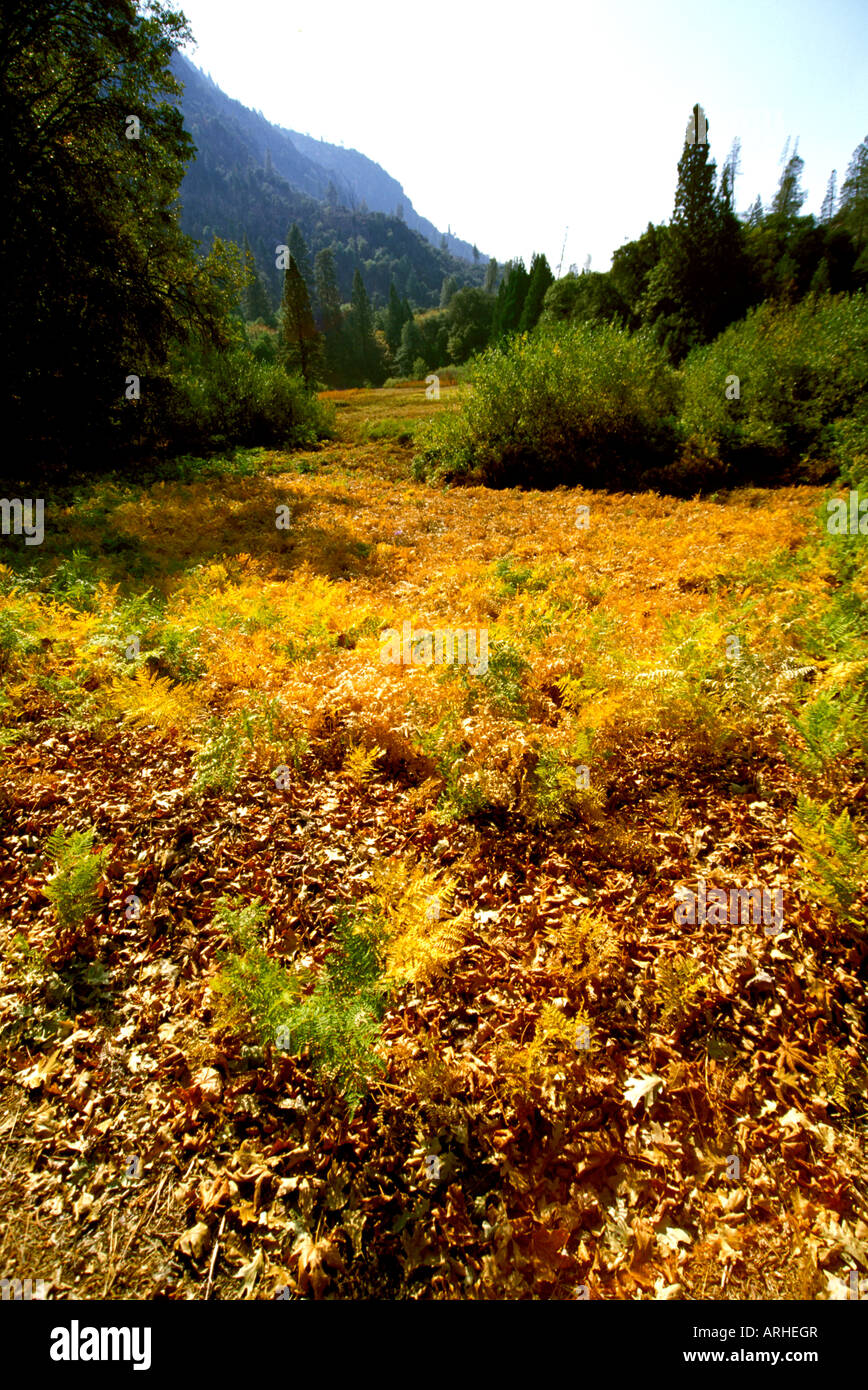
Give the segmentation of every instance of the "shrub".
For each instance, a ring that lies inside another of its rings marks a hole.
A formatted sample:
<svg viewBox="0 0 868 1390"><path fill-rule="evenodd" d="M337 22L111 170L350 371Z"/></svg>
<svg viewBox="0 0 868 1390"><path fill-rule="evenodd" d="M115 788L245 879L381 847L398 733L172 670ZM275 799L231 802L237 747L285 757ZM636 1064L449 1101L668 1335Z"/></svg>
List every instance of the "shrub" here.
<svg viewBox="0 0 868 1390"><path fill-rule="evenodd" d="M782 467L799 465L793 480L821 481L833 456L842 468L868 443L868 419L863 402L868 386L868 300L863 293L852 296L810 296L793 306L769 301L750 311L744 320L730 326L712 344L693 350L685 361L680 429L685 451L719 457L731 465L739 477L779 477ZM739 377L739 399L726 399L726 377ZM858 423L849 422L858 408Z"/></svg>
<svg viewBox="0 0 868 1390"><path fill-rule="evenodd" d="M415 476L435 481L462 481L499 486L552 486L558 484L612 487L671 462L677 406L677 378L661 350L644 334L633 335L612 326L579 324L562 329L515 337L481 354L470 366L472 391L461 399L461 409L441 412L420 436L421 448L414 462Z"/></svg>
<svg viewBox="0 0 868 1390"><path fill-rule="evenodd" d="M154 383L154 389L142 395L142 427L144 435L164 440L176 452L226 448L230 445L254 445L290 448L310 444L331 433L332 411L307 390L301 377L288 375L281 365L257 359L250 351L240 347L223 353L212 352L176 359L171 376Z"/></svg>

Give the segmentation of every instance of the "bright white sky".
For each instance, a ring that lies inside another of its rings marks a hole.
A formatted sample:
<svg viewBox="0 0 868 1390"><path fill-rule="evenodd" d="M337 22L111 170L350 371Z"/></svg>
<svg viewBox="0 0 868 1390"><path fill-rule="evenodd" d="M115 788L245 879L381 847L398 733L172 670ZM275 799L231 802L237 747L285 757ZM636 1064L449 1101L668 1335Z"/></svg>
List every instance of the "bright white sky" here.
<svg viewBox="0 0 868 1390"><path fill-rule="evenodd" d="M711 153L721 167L735 135L743 142L735 202L741 212L759 195L767 204L777 186L786 137L798 137L808 198L802 211L818 213L830 172L837 168L839 189L853 151L868 132L868 0L592 0L540 0L511 8L477 0L449 5L321 0L178 0L197 42L187 55L227 93L277 123L363 152L401 182L418 212L501 260L542 250L556 269L568 226L563 270L592 256L592 269L606 270L613 250L671 214L685 127L693 102L702 102L708 118Z"/></svg>

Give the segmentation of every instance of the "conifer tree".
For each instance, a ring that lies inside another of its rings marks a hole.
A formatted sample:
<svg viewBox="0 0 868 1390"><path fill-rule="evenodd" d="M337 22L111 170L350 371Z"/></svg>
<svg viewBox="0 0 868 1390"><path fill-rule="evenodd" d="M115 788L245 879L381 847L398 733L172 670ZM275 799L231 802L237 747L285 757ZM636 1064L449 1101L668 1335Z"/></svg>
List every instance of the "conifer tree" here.
<svg viewBox="0 0 868 1390"><path fill-rule="evenodd" d="M249 241L245 232L243 248L243 260L246 273L249 278L242 295L242 314L248 322L262 321L269 325L273 323L273 317L267 295L257 268Z"/></svg>
<svg viewBox="0 0 868 1390"><path fill-rule="evenodd" d="M486 270L484 285L484 291L488 294L493 295L496 291L498 276L498 264L495 258L491 257Z"/></svg>
<svg viewBox="0 0 868 1390"><path fill-rule="evenodd" d="M821 224L827 224L831 222L835 215L837 208L837 171L833 170L830 176L821 208L819 220Z"/></svg>
<svg viewBox="0 0 868 1390"><path fill-rule="evenodd" d="M762 223L764 219L764 209L761 197L758 195L745 216L745 224L749 227L759 227Z"/></svg>
<svg viewBox="0 0 868 1390"><path fill-rule="evenodd" d="M315 264L315 277L317 298L319 309L319 327L323 335L324 368L330 384L339 384L343 379L346 363L344 324L333 254L330 249L325 248L317 254Z"/></svg>
<svg viewBox="0 0 868 1390"><path fill-rule="evenodd" d="M798 141L793 153L787 161L780 179L778 189L772 202L770 216L782 225L794 222L805 200L806 195L801 185L801 177L804 166L804 162L798 154Z"/></svg>
<svg viewBox="0 0 868 1390"><path fill-rule="evenodd" d="M402 375L407 376L412 374L414 364L418 358L423 356L425 348L424 342L420 329L412 317L402 328L401 340L397 356L397 363L398 369Z"/></svg>
<svg viewBox="0 0 868 1390"><path fill-rule="evenodd" d="M843 224L850 235L858 252L862 253L868 246L868 135L855 151L849 165L846 178L842 186L840 206Z"/></svg>
<svg viewBox="0 0 868 1390"><path fill-rule="evenodd" d="M297 224L293 223L289 231L287 241L291 258L295 260L307 289L310 302L314 304L316 295L314 274L311 265L308 249L303 236Z"/></svg>
<svg viewBox="0 0 868 1390"><path fill-rule="evenodd" d="M289 265L285 273L281 324L285 364L289 372L299 372L308 386L314 382L321 364L321 350L320 337L315 324L306 285L294 258L290 257Z"/></svg>
<svg viewBox="0 0 868 1390"><path fill-rule="evenodd" d="M492 332L492 340L494 341L517 331L519 325L530 278L522 259L511 262L498 290Z"/></svg>
<svg viewBox="0 0 868 1390"><path fill-rule="evenodd" d="M732 209L730 179L716 192L716 164L709 158L708 127L700 106L694 105L691 125L703 126L705 139L691 141L686 137L678 167L678 179L673 216L663 243L661 258L648 277L648 286L642 307L644 318L656 323L658 336L677 361L695 344L710 341L732 320L741 316L747 306L748 280L742 229Z"/></svg>
<svg viewBox="0 0 868 1390"><path fill-rule="evenodd" d="M349 329L352 369L355 378L375 382L380 374L379 354L374 336L373 317L369 300L360 271L357 267L354 273Z"/></svg>
<svg viewBox="0 0 868 1390"><path fill-rule="evenodd" d="M385 334L390 353L394 357L400 345L402 328L405 321L404 309L398 294L393 280L390 280L389 297L385 317Z"/></svg>
<svg viewBox="0 0 868 1390"><path fill-rule="evenodd" d="M546 292L555 279L544 254L535 254L532 259L527 289L518 326L519 332L529 332L536 326L541 313Z"/></svg>

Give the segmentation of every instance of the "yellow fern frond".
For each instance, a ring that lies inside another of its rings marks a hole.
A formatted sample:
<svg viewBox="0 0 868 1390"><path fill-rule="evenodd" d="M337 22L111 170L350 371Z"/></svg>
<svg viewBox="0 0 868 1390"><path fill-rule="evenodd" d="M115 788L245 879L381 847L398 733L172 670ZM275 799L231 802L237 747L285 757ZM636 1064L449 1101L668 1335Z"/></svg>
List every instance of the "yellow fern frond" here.
<svg viewBox="0 0 868 1390"><path fill-rule="evenodd" d="M365 785L371 778L375 772L377 760L385 753L382 748L375 746L367 751L362 744L353 746L345 758L342 769L342 775L355 784L359 786Z"/></svg>
<svg viewBox="0 0 868 1390"><path fill-rule="evenodd" d="M379 936L385 957L385 977L395 983L430 979L441 973L447 962L462 948L471 924L471 915L466 909L453 916L449 915L456 888L452 881L421 869L408 856L401 860L390 860L376 865L372 874L372 905L375 910L367 928Z"/></svg>
<svg viewBox="0 0 868 1390"><path fill-rule="evenodd" d="M186 737L191 726L201 715L201 708L194 695L183 686L173 686L168 679L153 675L146 669L140 668L131 679L120 679L113 683L108 696L110 705L122 714L125 722L146 726L153 726L167 732L174 730Z"/></svg>
<svg viewBox="0 0 868 1390"><path fill-rule="evenodd" d="M572 972L577 979L591 977L598 978L617 953L617 939L613 930L606 920L598 914L584 913L578 918L567 918L556 938L566 957Z"/></svg>

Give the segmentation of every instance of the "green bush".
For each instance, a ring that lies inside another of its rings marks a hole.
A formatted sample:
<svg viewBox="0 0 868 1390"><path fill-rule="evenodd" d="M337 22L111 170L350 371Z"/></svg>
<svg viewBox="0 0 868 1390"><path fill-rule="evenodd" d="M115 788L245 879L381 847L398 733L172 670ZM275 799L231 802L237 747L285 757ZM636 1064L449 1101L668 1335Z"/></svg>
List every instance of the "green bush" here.
<svg viewBox="0 0 868 1390"><path fill-rule="evenodd" d="M683 373L683 401L680 423L683 450L718 458L734 467L737 477L781 479L782 470L789 469L793 481L817 482L829 474L832 460L844 469L859 452L868 456L868 413L863 402L868 388L868 300L863 293L851 296L810 296L794 306L768 301L725 330L712 344L693 350L686 360ZM726 399L728 376L738 376L739 399Z"/></svg>
<svg viewBox="0 0 868 1390"><path fill-rule="evenodd" d="M514 337L480 355L468 367L473 390L462 396L460 409L444 410L420 436L421 448L414 461L415 476L438 482L464 481L499 486L547 487L557 484L616 487L647 473L656 477L674 455L678 379L662 352L645 333L633 335L612 326L581 324Z"/></svg>
<svg viewBox="0 0 868 1390"><path fill-rule="evenodd" d="M289 376L281 365L257 359L249 350L240 347L223 353L211 352L176 359L170 377L154 383L155 389L142 395L144 434L165 441L175 453L242 445L290 448L311 444L331 433L332 411L306 388L300 376Z"/></svg>

